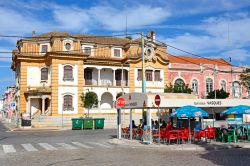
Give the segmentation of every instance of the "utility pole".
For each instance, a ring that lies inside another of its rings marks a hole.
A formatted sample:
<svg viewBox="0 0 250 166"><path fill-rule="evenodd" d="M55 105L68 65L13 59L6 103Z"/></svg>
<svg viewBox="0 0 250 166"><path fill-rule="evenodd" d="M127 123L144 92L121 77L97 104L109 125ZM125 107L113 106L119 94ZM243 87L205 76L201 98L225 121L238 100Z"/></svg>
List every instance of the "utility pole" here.
<svg viewBox="0 0 250 166"><path fill-rule="evenodd" d="M142 63L142 93L146 93L146 86L145 71L145 64L144 49L144 34L142 31L141 36L141 49ZM143 123L146 118L144 118L144 109L142 109L142 117Z"/></svg>
<svg viewBox="0 0 250 166"><path fill-rule="evenodd" d="M214 66L214 83L215 95L215 99L217 98L216 94L217 96L216 91L216 77L217 71L216 70L216 66Z"/></svg>
<svg viewBox="0 0 250 166"><path fill-rule="evenodd" d="M141 44L142 42L141 47L142 53L141 51L142 61L142 93L146 93L146 86L145 71L145 64L144 49L144 35L142 31L141 36Z"/></svg>

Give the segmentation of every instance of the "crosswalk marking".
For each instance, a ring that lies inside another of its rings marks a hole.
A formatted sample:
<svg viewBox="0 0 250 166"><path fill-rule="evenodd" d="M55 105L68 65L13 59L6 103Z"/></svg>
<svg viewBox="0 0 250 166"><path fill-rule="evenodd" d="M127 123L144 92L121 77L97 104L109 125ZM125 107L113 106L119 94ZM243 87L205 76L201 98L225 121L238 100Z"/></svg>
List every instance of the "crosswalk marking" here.
<svg viewBox="0 0 250 166"><path fill-rule="evenodd" d="M72 142L72 144L76 145L83 148L89 148L87 149L92 148L94 147L92 147L78 142Z"/></svg>
<svg viewBox="0 0 250 166"><path fill-rule="evenodd" d="M111 146L105 145L100 143L94 142L87 142L90 144L96 145L106 148L113 148Z"/></svg>
<svg viewBox="0 0 250 166"><path fill-rule="evenodd" d="M14 145L2 145L4 153L12 153L16 152L16 149L12 146Z"/></svg>
<svg viewBox="0 0 250 166"><path fill-rule="evenodd" d="M25 150L30 151L38 151L33 145L29 144L21 144Z"/></svg>
<svg viewBox="0 0 250 166"><path fill-rule="evenodd" d="M78 148L73 146L69 144L63 143L56 143L66 149L72 150L73 149L78 149Z"/></svg>
<svg viewBox="0 0 250 166"><path fill-rule="evenodd" d="M47 150L57 150L57 148L56 148L51 145L47 143L38 143L40 146Z"/></svg>
<svg viewBox="0 0 250 166"><path fill-rule="evenodd" d="M102 143L94 142L86 142L86 144L84 143L76 142L72 142L70 143L54 143L60 146L59 149L64 149L71 150L76 149L83 148L87 149L100 147L107 148L111 148L113 147ZM17 152L17 151L13 145L2 145L3 152L6 153L13 153ZM21 145L24 149L25 150L30 152L39 151L35 146L29 143L25 143L27 144L21 144ZM48 150L58 150L58 146L55 146L55 147L48 143L38 143L43 149Z"/></svg>

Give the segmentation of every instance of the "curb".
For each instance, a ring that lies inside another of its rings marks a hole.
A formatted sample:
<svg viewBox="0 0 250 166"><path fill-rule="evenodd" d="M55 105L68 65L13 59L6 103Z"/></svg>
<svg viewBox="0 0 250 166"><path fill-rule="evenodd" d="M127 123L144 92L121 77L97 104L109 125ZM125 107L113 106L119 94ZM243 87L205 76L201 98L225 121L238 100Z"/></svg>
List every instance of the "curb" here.
<svg viewBox="0 0 250 166"><path fill-rule="evenodd" d="M70 130L70 128L40 128L24 127L20 127L18 128L15 126L13 124L2 121L0 121L0 122L6 129L5 133L6 132L17 132L28 131L26 132L32 131L30 132L35 131L61 131Z"/></svg>
<svg viewBox="0 0 250 166"><path fill-rule="evenodd" d="M143 148L159 148L168 150L179 151L209 151L218 150L222 150L229 149L227 150L233 149L246 148L250 148L250 143L246 145L237 145L239 144L234 145L220 144L215 144L199 145L195 144L189 145L185 144L177 145L165 145L159 144L161 145L155 144L142 144L138 141L132 140L132 141L124 139L121 139L121 140L114 138L116 139L109 139L109 143L113 145L121 146L125 147L129 147L136 148L134 147Z"/></svg>

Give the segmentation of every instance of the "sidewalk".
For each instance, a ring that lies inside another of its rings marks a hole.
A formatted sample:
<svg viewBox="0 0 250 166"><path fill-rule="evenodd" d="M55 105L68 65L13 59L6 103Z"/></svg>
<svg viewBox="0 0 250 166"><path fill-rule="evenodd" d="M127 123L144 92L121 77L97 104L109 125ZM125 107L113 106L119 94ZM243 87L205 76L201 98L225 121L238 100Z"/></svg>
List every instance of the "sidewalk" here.
<svg viewBox="0 0 250 166"><path fill-rule="evenodd" d="M1 123L6 127L8 131L6 132L19 131L60 131L67 130L71 130L71 128L51 128L53 127L40 128L24 127L16 127L16 125L12 123L8 122L4 121L6 120L1 119L0 122Z"/></svg>
<svg viewBox="0 0 250 166"><path fill-rule="evenodd" d="M120 140L115 138L116 139L110 139L109 142L110 144L127 147L127 146L131 147L146 148L159 148L169 150L175 150L194 151L200 151L219 150L225 149L242 148L249 148L250 150L250 142L245 142L229 143L231 144L226 143L216 142L214 141L206 143L192 144L186 143L188 144L174 144L170 145L154 143L148 144L142 144L139 140L135 140L121 139Z"/></svg>

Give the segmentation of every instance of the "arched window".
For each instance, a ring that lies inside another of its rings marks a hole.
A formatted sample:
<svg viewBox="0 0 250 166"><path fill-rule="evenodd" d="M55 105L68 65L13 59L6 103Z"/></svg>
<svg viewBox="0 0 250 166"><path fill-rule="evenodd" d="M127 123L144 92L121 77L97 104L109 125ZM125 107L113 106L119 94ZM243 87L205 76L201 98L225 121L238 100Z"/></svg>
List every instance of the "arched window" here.
<svg viewBox="0 0 250 166"><path fill-rule="evenodd" d="M198 81L195 79L193 79L192 82L192 90L196 95L198 92Z"/></svg>
<svg viewBox="0 0 250 166"><path fill-rule="evenodd" d="M47 67L43 67L42 69L41 67L41 81L45 81L48 80L48 68Z"/></svg>
<svg viewBox="0 0 250 166"><path fill-rule="evenodd" d="M226 82L227 81L223 80L221 82L221 90L222 88L225 92L226 90Z"/></svg>
<svg viewBox="0 0 250 166"><path fill-rule="evenodd" d="M178 78L175 82L175 84L180 86L184 85L184 81L183 80L179 78L179 80Z"/></svg>
<svg viewBox="0 0 250 166"><path fill-rule="evenodd" d="M238 81L234 81L236 82L233 82L232 93L234 98L240 98L241 96L241 87L239 82Z"/></svg>
<svg viewBox="0 0 250 166"><path fill-rule="evenodd" d="M208 93L213 91L213 80L211 78L207 78L206 81L206 91L207 95Z"/></svg>
<svg viewBox="0 0 250 166"><path fill-rule="evenodd" d="M73 67L69 65L65 65L67 66L64 66L64 75L63 80L66 81L73 81L74 80L73 77Z"/></svg>
<svg viewBox="0 0 250 166"><path fill-rule="evenodd" d="M66 111L73 111L73 96L71 95L65 95L63 98L63 110Z"/></svg>
<svg viewBox="0 0 250 166"><path fill-rule="evenodd" d="M178 78L175 82L175 88L176 86L179 92L182 92L184 88L184 84L185 84L183 80L179 78L179 80Z"/></svg>

